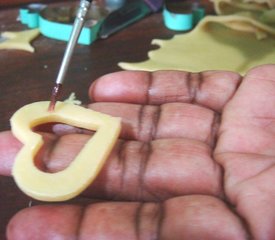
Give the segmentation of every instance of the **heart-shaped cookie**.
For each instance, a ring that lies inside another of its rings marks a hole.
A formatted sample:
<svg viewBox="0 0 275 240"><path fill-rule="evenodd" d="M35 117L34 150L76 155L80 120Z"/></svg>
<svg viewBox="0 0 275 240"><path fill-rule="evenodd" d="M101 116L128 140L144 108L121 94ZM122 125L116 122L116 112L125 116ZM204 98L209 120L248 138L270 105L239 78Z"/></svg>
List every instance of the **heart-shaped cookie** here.
<svg viewBox="0 0 275 240"><path fill-rule="evenodd" d="M70 103L58 102L53 112L48 111L49 101L43 102L36 102L25 106L20 109L12 116L11 121L12 132L24 145L17 155L13 168L12 174L19 188L28 195L36 199L44 201L63 201L75 197L91 184L99 172L110 153L119 135L121 127L120 119L79 106ZM44 172L36 167L34 161L36 155L43 145L43 140L41 135L32 131L34 127L42 124L56 122L96 131L95 133L68 167L61 171L54 173L50 173Z"/></svg>

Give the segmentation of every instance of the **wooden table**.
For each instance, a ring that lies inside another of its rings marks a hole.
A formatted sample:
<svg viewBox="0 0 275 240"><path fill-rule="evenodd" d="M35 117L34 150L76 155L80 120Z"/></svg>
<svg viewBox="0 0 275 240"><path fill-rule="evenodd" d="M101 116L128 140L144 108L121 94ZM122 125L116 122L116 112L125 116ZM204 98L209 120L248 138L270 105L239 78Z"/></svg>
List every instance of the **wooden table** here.
<svg viewBox="0 0 275 240"><path fill-rule="evenodd" d="M153 38L169 39L176 33L169 30L164 27L161 14L158 13L150 16L105 40L98 40L89 46L79 45L76 48L65 83L63 91L63 96L68 96L70 92L75 92L78 98L84 102L88 102L87 90L92 81L102 75L112 72L121 70L116 64L121 61L132 62L146 60L148 51L156 47L149 44ZM49 100L50 94L63 56L66 43L61 41L49 39L41 35L32 44L35 48L35 53L31 53L15 50L0 50L0 130L10 130L9 120L11 116L17 109L26 104L42 100ZM28 207L30 199L18 190L12 178L8 177L0 177L0 239L5 239L5 229L10 218L21 209ZM27 28L16 21L19 9L5 9L0 12L0 31L20 31Z"/></svg>

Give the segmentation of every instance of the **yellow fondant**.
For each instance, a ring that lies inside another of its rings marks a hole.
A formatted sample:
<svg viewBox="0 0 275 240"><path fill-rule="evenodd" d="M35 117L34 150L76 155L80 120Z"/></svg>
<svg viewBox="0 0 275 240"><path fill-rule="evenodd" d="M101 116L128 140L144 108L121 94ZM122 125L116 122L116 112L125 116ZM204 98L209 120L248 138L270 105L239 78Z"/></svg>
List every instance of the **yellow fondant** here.
<svg viewBox="0 0 275 240"><path fill-rule="evenodd" d="M255 12L261 12L275 7L275 0L211 0L212 3L213 1L215 11L217 14L222 15L234 14L240 12L246 11Z"/></svg>
<svg viewBox="0 0 275 240"><path fill-rule="evenodd" d="M193 31L183 34L179 34L169 40L153 40L152 43L160 46L160 49L148 52L149 59L145 61L136 63L119 63L120 68L131 70L146 70L150 71L161 70L182 70L194 72L198 72L206 70L226 70L238 72L244 75L249 69L258 65L265 64L275 63L275 0L212 0L216 13L220 16L207 16L199 23Z"/></svg>
<svg viewBox="0 0 275 240"><path fill-rule="evenodd" d="M11 120L12 132L24 145L16 157L12 172L12 174L19 188L28 195L36 199L46 201L63 201L75 197L85 189L94 180L112 149L119 135L120 129L120 119L79 106L67 103L58 102L53 112L48 111L49 102L36 102L25 106L20 109L12 116ZM38 169L34 163L34 159L37 153L43 144L42 136L30 130L35 126L49 122L59 122L86 129L95 130L96 132L86 144L71 164L64 170L54 173L48 173Z"/></svg>
<svg viewBox="0 0 275 240"><path fill-rule="evenodd" d="M4 41L0 43L0 49L10 49L23 50L31 52L34 52L34 48L31 46L30 42L39 35L39 30L37 29L31 29L33 30L28 30L17 32L4 32L0 35L5 39Z"/></svg>
<svg viewBox="0 0 275 240"><path fill-rule="evenodd" d="M118 64L122 69L134 70L146 70L150 71L161 70L182 70L194 72L198 72L206 70L226 70L238 72L243 74L252 67L262 64L275 63L275 29L269 26L256 21L250 17L232 15L226 16L206 16L190 33L175 35L171 40L153 40L152 43L160 46L159 49L148 52L149 59L145 61L136 63L130 63L122 62Z"/></svg>

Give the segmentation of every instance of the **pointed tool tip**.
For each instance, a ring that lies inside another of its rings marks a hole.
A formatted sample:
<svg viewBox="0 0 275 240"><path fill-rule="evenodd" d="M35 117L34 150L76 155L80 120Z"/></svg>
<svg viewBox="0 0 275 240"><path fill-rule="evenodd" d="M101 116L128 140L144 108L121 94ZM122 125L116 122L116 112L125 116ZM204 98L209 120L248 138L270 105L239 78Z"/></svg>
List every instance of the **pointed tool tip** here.
<svg viewBox="0 0 275 240"><path fill-rule="evenodd" d="M62 84L58 84L58 82L54 87L52 91L51 99L48 109L49 112L53 112L54 111L58 96L60 95Z"/></svg>
<svg viewBox="0 0 275 240"><path fill-rule="evenodd" d="M53 100L53 98L50 102L48 109L49 112L53 112L55 108L56 101Z"/></svg>

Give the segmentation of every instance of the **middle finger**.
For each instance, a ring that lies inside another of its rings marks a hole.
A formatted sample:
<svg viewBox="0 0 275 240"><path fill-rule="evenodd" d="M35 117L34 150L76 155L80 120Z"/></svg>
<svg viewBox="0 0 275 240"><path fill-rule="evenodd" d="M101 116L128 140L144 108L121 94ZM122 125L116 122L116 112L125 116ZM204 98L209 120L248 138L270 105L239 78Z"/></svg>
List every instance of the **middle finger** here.
<svg viewBox="0 0 275 240"><path fill-rule="evenodd" d="M127 139L143 141L149 141L154 139L171 138L185 138L197 140L204 142L212 146L215 141L216 131L220 122L219 114L207 108L192 104L186 103L167 103L159 106L116 103L94 103L87 106L92 109L122 118L122 132L121 137Z"/></svg>
<svg viewBox="0 0 275 240"><path fill-rule="evenodd" d="M202 194L220 196L222 195L221 176L221 170L218 164L212 159L210 147L206 144L195 140L180 138L172 139L160 139L149 142L129 141L122 140L118 141L110 156L97 177L90 187L84 193L87 197L118 200L128 200L155 201L167 199L172 197L190 194ZM70 134L61 137L52 144L48 140L46 145L47 152L43 160L49 172L54 172L60 171L68 166L73 160L81 148L90 139L90 135L76 134Z"/></svg>

